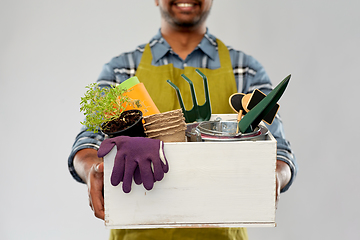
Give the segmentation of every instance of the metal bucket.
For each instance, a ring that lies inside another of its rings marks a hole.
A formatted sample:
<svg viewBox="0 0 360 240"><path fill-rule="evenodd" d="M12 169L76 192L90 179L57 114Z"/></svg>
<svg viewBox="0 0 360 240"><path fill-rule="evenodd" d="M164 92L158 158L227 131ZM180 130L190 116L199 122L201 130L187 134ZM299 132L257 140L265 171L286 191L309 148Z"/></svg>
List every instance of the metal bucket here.
<svg viewBox="0 0 360 240"><path fill-rule="evenodd" d="M240 133L236 133L237 125L238 123L235 121L204 121L204 122L188 124L186 132L187 140L192 142L211 141L245 141L267 140L268 130L264 125L259 125L253 132L245 134Z"/></svg>

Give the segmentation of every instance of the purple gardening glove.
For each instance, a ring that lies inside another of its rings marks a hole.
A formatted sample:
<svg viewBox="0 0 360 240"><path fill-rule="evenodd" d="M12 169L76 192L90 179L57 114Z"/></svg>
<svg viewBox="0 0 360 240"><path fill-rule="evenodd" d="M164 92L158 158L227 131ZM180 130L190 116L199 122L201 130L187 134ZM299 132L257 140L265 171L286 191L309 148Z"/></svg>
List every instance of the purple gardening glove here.
<svg viewBox="0 0 360 240"><path fill-rule="evenodd" d="M114 165L111 177L111 185L116 186L121 182L123 182L123 191L128 194L131 191L132 177L137 185L143 183L145 189L150 190L153 188L154 182L162 180L164 176L164 173L167 173L169 169L168 164L163 151L164 143L160 140L141 137L118 136L114 138L105 139L102 143L98 151L98 157L103 157L110 152L115 145L117 146L117 152L115 158Z"/></svg>

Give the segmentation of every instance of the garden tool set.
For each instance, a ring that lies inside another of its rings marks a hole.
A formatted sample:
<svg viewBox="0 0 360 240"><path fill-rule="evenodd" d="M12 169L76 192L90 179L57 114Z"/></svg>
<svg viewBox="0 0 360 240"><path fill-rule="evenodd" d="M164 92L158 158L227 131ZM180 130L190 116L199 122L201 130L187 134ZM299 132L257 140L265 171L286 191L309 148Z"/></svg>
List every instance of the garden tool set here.
<svg viewBox="0 0 360 240"><path fill-rule="evenodd" d="M207 77L196 68L196 72L203 78L205 97L205 103L200 106L198 105L194 88L192 81L183 74L181 75L189 84L193 103L193 107L189 110L186 111L179 88L169 80L166 81L175 89L181 109L182 109L186 122L191 126L189 132L196 128L197 132L213 139L223 139L238 138L239 139L246 136L254 137L254 133L264 134L266 132L260 127L258 127L261 121L271 124L276 115L279 108L277 102L284 92L290 79L291 75L288 76L281 82L267 95L256 89L250 94L235 93L229 97L229 103L233 110L238 113L237 122L219 122L209 121L211 116L211 107Z"/></svg>

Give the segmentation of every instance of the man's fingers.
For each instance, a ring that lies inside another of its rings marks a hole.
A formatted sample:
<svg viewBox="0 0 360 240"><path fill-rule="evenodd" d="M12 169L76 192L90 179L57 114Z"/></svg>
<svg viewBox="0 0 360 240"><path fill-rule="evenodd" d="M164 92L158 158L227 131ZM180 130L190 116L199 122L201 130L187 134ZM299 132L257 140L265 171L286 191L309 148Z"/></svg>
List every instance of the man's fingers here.
<svg viewBox="0 0 360 240"><path fill-rule="evenodd" d="M93 202L93 208L94 214L96 217L102 219L103 221L105 216L104 207L104 200L102 196L102 194L101 193L100 197L95 198Z"/></svg>
<svg viewBox="0 0 360 240"><path fill-rule="evenodd" d="M89 204L94 213L94 214L96 217L104 220L105 213L104 212L104 200L102 195L102 191L92 190L94 191L90 191L89 198Z"/></svg>
<svg viewBox="0 0 360 240"><path fill-rule="evenodd" d="M280 187L278 174L276 174L276 197L275 201L276 209L278 208L278 204L280 197Z"/></svg>
<svg viewBox="0 0 360 240"><path fill-rule="evenodd" d="M105 215L104 210L104 201L102 191L104 186L103 185L103 171L104 169L103 162L95 165L93 165L90 175L90 180L88 183L89 202L90 206L94 212L94 214L96 217L104 220Z"/></svg>
<svg viewBox="0 0 360 240"><path fill-rule="evenodd" d="M104 163L102 162L96 165L95 166L94 170L98 173L103 173L104 171Z"/></svg>

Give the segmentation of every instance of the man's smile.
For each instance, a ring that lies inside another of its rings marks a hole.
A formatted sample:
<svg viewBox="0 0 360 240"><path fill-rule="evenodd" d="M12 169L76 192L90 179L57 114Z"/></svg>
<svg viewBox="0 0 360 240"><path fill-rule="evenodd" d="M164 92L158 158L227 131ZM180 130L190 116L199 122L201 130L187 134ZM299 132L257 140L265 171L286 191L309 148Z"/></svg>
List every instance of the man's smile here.
<svg viewBox="0 0 360 240"><path fill-rule="evenodd" d="M175 1L171 4L177 8L184 11L188 11L194 9L194 7L201 5L197 2L193 1Z"/></svg>

